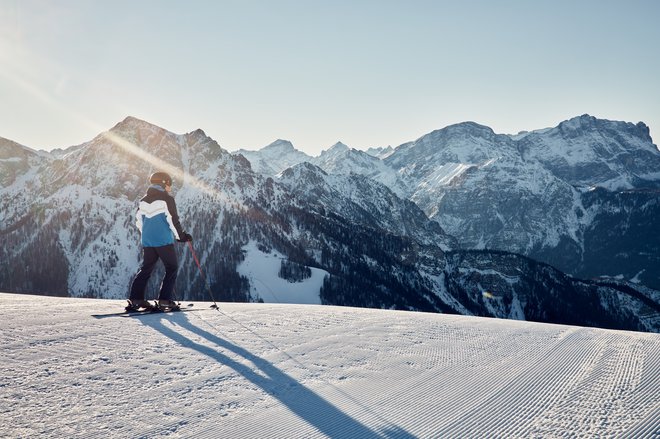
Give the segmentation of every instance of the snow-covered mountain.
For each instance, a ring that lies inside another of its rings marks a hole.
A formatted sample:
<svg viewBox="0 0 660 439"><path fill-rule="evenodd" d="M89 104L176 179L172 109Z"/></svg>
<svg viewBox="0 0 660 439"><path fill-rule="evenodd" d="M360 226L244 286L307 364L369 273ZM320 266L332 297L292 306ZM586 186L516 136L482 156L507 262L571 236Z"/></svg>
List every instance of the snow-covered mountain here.
<svg viewBox="0 0 660 439"><path fill-rule="evenodd" d="M278 140L257 151L252 151L241 149L234 152L234 154L241 154L250 161L253 170L264 175L273 176L292 166L306 161L310 161L312 157L296 149L290 141L278 139Z"/></svg>
<svg viewBox="0 0 660 439"><path fill-rule="evenodd" d="M221 303L219 312L208 308L209 303L198 302L187 312L126 317L105 317L124 305L121 301L0 294L0 371L1 437L67 437L298 438L343 438L554 437L653 438L660 424L658 409L658 371L660 367L660 335L471 317L325 306Z"/></svg>
<svg viewBox="0 0 660 439"><path fill-rule="evenodd" d="M381 183L387 186L400 197L405 197L405 192L402 188L402 185L396 172L388 166L379 158L362 151L347 146L342 143L337 143L327 151L323 151L319 156L309 161L330 174L344 175L357 174L363 175Z"/></svg>
<svg viewBox="0 0 660 439"><path fill-rule="evenodd" d="M474 261L471 253L456 249L456 239L424 215L420 208L372 178L356 174L332 175L307 162L288 169L275 178L254 171L245 156L229 154L201 130L179 135L130 117L88 142L54 154L40 154L19 146L15 155L6 154L5 163L24 167L8 185L0 189L0 234L5 245L0 248L0 289L5 291L110 298L124 298L139 261L139 235L133 224L136 202L146 189L149 174L163 168L174 176L174 191L183 226L193 235L195 248L217 300L244 301L295 301L304 296L304 302L456 313L652 331L660 331L658 292L613 281L608 284L577 280L521 256L483 250ZM176 292L191 301L207 297L206 286L188 249L179 246L181 264ZM487 168L497 162L489 156L476 166ZM153 296L160 275L156 272L149 291ZM287 283L297 286L287 290ZM477 162L477 155L468 159Z"/></svg>
<svg viewBox="0 0 660 439"><path fill-rule="evenodd" d="M530 134L518 142L518 148L525 159L539 161L556 176L576 187L601 187L612 191L636 189L642 187L660 187L660 155L658 149L652 142L648 127L642 122L636 124L598 119L587 114L560 123L556 128Z"/></svg>
<svg viewBox="0 0 660 439"><path fill-rule="evenodd" d="M30 177L25 175L33 168L38 168L41 163L47 161L48 154L35 151L7 139L0 138L0 188L5 188L15 183L16 179Z"/></svg>
<svg viewBox="0 0 660 439"><path fill-rule="evenodd" d="M556 127L521 133L513 136L496 134L488 127L471 122L461 123L437 130L391 150L373 150L371 155L339 145L309 161L331 174L361 174L386 185L400 197L413 201L449 235L456 237L461 247L471 249L496 249L520 253L551 264L575 276L588 278L605 276L625 279L660 289L660 235L655 230L660 210L660 153L653 143L647 125L597 119L587 114L562 122Z"/></svg>
<svg viewBox="0 0 660 439"><path fill-rule="evenodd" d="M645 125L601 120L585 115L561 123L558 127L530 133L515 140L509 136L497 135L491 129L472 123L457 124L429 134L415 141L400 146L384 160L406 183L407 197L414 201L449 234L456 237L464 248L491 248L521 253L552 264L572 274L583 277L614 276L635 280L656 288L660 288L660 235L652 231L653 217L660 215L660 152L652 142ZM613 222L621 233L611 233ZM622 191L628 191L625 195L611 196Z"/></svg>
<svg viewBox="0 0 660 439"><path fill-rule="evenodd" d="M364 152L350 147L341 142L335 144L314 158L296 149L290 142L279 140L257 151L238 150L232 153L236 155L241 155L248 159L256 172L269 177L277 177L286 169L306 162L315 165L329 174L349 175L354 174L364 175L384 184L400 196L404 196L405 192L402 188L396 172L384 163L381 158L386 156L394 150L390 147L383 149L375 149L370 152Z"/></svg>
<svg viewBox="0 0 660 439"><path fill-rule="evenodd" d="M452 237L445 234L437 223L430 221L415 204L405 199L401 199L386 186L359 174L351 173L347 175L341 174L330 175L315 165L306 162L287 169L280 176L277 182L288 188L293 195L310 209L326 212L339 212L365 228L371 228L398 236L409 237L424 245L433 245L445 251L456 247L457 241Z"/></svg>

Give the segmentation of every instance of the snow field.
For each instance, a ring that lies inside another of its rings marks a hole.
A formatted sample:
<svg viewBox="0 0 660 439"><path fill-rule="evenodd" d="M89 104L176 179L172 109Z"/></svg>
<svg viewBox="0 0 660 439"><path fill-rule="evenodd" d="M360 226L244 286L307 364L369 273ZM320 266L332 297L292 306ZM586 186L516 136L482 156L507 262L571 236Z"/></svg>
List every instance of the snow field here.
<svg viewBox="0 0 660 439"><path fill-rule="evenodd" d="M245 253L245 259L237 268L238 273L251 279L251 297L261 298L265 303L274 303L321 304L320 293L324 278L329 273L321 269L310 267L312 273L311 277L300 282L290 282L278 276L282 260L288 258L273 249L270 253L265 253L259 250L257 241L251 241L242 249Z"/></svg>
<svg viewBox="0 0 660 439"><path fill-rule="evenodd" d="M460 316L322 306L271 304L220 304L220 313L199 302L187 312L130 317L91 317L121 310L122 301L61 298L0 294L0 437L104 437L390 438L507 437L653 437L660 432L660 335Z"/></svg>

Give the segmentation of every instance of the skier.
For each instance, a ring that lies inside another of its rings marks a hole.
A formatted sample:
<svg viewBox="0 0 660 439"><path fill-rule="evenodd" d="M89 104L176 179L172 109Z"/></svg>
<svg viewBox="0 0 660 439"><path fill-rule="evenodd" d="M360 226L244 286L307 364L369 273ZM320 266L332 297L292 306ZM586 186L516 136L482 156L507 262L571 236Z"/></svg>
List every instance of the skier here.
<svg viewBox="0 0 660 439"><path fill-rule="evenodd" d="M163 262L166 272L160 288L158 300L158 307L163 310L174 310L179 308L173 300L174 285L177 275L178 263L174 245L175 239L180 242L192 241L191 235L183 231L179 219L174 198L170 194L172 186L172 179L166 172L156 172L150 176L150 185L146 194L140 201L136 217L136 224L141 233L141 240L143 248L143 261L140 269L133 280L128 301L127 311L148 310L156 308L145 300L145 292L148 281L159 259Z"/></svg>

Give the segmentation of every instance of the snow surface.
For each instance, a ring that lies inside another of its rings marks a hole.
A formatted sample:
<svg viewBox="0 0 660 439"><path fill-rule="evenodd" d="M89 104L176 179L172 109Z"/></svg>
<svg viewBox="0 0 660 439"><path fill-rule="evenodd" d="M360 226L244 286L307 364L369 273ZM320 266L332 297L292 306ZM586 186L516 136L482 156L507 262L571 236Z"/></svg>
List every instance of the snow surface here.
<svg viewBox="0 0 660 439"><path fill-rule="evenodd" d="M242 276L248 277L251 281L251 296L257 299L261 299L266 303L321 304L320 291L324 279L329 273L318 268L310 267L312 273L311 277L300 282L291 282L278 276L281 266L281 261L288 258L273 249L269 254L258 249L258 243L252 240L242 249L245 253L245 259L237 268L237 272Z"/></svg>
<svg viewBox="0 0 660 439"><path fill-rule="evenodd" d="M92 317L122 309L122 301L0 294L0 415L0 437L92 437L301 438L594 437L654 437L660 430L660 335L461 316L322 306L270 304L220 304L220 312L208 308L208 303L196 303L190 312L124 317Z"/></svg>

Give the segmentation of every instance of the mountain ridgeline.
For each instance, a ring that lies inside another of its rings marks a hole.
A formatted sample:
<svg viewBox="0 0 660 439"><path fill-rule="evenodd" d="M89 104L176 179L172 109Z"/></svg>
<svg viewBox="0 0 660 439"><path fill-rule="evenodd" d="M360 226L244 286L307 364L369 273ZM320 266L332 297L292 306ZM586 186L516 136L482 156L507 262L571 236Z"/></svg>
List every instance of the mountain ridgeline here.
<svg viewBox="0 0 660 439"><path fill-rule="evenodd" d="M293 282L305 281L311 266L328 272L318 295L324 304L454 313L660 332L660 294L650 287L657 288L660 242L653 232L659 212L660 154L643 126L581 117L560 124L557 128L512 136L498 135L474 122L451 126L395 148L364 153L339 143L315 159L295 150L290 142L278 141L260 151L230 154L200 130L178 135L131 116L85 144L50 153L38 152L0 138L0 236L5 244L0 250L0 287L2 291L85 297L124 298L140 259L139 233L133 224L136 202L144 192L149 174L165 166L174 176L175 194L182 224L190 232L216 301L258 301L254 286L263 280L239 274L247 244L256 242L261 252L284 255L279 275ZM207 300L204 282L186 246L177 246L181 265L176 290L180 299ZM158 287L156 273L148 291L153 296ZM579 280L570 275L598 279Z"/></svg>

